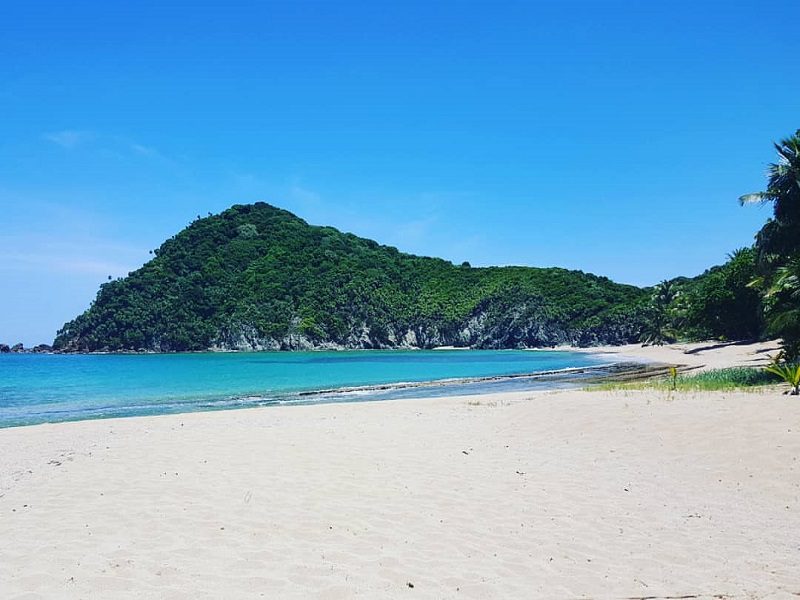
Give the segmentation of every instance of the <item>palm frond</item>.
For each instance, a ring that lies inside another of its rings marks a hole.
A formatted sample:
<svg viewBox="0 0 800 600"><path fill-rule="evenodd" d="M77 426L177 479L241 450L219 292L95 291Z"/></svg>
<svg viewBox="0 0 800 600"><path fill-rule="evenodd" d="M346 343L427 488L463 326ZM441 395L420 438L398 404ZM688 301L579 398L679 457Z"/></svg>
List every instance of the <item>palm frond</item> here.
<svg viewBox="0 0 800 600"><path fill-rule="evenodd" d="M793 395L797 395L800 391L800 364L779 364L775 363L765 367L765 371L774 374L782 379L791 386Z"/></svg>
<svg viewBox="0 0 800 600"><path fill-rule="evenodd" d="M768 317L768 332L778 335L784 333L785 329L791 327L800 322L800 309L794 309L775 312Z"/></svg>
<svg viewBox="0 0 800 600"><path fill-rule="evenodd" d="M769 192L757 192L743 195L739 197L740 205L753 204L757 203L762 204L776 200L776 195Z"/></svg>

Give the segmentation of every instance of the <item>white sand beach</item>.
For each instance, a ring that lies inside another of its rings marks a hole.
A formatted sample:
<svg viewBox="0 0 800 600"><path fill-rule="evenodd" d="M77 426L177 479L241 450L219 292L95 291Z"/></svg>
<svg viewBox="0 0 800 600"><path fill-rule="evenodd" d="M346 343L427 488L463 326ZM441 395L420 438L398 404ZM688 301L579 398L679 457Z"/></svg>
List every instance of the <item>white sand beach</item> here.
<svg viewBox="0 0 800 600"><path fill-rule="evenodd" d="M787 598L800 596L800 400L773 390L765 392L703 393L561 391L258 409L66 423L0 430L0 597L12 599L367 598ZM761 346L728 346L684 355L685 347L648 349L626 347L607 351L673 363L704 365L752 364L769 353Z"/></svg>
<svg viewBox="0 0 800 600"><path fill-rule="evenodd" d="M670 365L680 365L699 371L732 367L758 367L768 365L780 351L780 344L774 340L769 342L746 343L700 342L672 344L660 346L643 346L639 344L586 348L560 347L559 350L580 351L608 357L614 360L622 361L626 360L659 363Z"/></svg>

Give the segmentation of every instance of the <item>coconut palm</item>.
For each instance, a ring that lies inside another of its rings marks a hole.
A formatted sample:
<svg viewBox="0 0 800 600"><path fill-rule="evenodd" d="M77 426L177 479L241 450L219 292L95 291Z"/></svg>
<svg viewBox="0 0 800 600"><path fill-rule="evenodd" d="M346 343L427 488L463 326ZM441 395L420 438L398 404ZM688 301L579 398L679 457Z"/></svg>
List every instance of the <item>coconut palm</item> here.
<svg viewBox="0 0 800 600"><path fill-rule="evenodd" d="M777 269L771 283L764 296L765 310L769 332L783 337L785 354L791 358L797 358L800 354L800 257L791 261L786 265Z"/></svg>
<svg viewBox="0 0 800 600"><path fill-rule="evenodd" d="M763 261L767 262L794 254L800 250L800 129L794 135L774 144L778 157L778 161L768 166L768 182L766 191L747 194L740 197L740 204L761 203L773 203L773 216L758 234L756 246Z"/></svg>
<svg viewBox="0 0 800 600"><path fill-rule="evenodd" d="M790 262L785 266L776 269L775 278L772 285L767 293L767 297L783 295L788 300L798 304L798 310L800 310L800 257Z"/></svg>
<svg viewBox="0 0 800 600"><path fill-rule="evenodd" d="M743 204L756 202L763 203L771 202L773 206L773 216L756 235L756 246L761 277L753 282L753 286L764 291L765 316L770 333L782 337L785 352L791 359L800 356L800 129L794 135L774 145L778 155L778 161L770 165L768 171L769 178L766 191L742 196L739 201Z"/></svg>
<svg viewBox="0 0 800 600"><path fill-rule="evenodd" d="M673 302L679 295L674 282L665 280L658 284L654 290L649 309L649 319L640 337L641 342L645 345L661 345L675 341L672 315L670 313L670 309Z"/></svg>

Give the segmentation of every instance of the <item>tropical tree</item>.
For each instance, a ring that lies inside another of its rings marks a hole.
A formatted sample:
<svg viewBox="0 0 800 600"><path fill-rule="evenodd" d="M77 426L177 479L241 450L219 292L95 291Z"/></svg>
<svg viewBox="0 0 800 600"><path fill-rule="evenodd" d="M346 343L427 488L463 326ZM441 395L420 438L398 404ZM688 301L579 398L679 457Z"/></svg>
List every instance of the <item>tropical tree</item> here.
<svg viewBox="0 0 800 600"><path fill-rule="evenodd" d="M651 300L648 312L648 319L642 332L640 340L644 345L661 345L674 342L676 338L674 330L675 322L674 316L671 312L671 307L679 293L673 281L664 280L655 287Z"/></svg>
<svg viewBox="0 0 800 600"><path fill-rule="evenodd" d="M784 341L784 354L791 359L796 359L800 354L800 258L796 258L788 264L777 269L771 284L764 295L765 310L768 326L768 332L782 336Z"/></svg>
<svg viewBox="0 0 800 600"><path fill-rule="evenodd" d="M768 183L766 191L747 194L740 197L740 204L761 203L773 203L773 218L768 221L756 236L756 247L763 262L767 265L776 261L780 264L782 258L796 255L800 250L800 129L794 135L774 144L778 157L778 161L768 166Z"/></svg>
<svg viewBox="0 0 800 600"><path fill-rule="evenodd" d="M726 263L708 270L702 275L684 284L676 307L670 310L680 316L681 331L690 338L702 339L749 340L758 339L762 334L763 328L762 299L758 289L750 284L758 274L756 266L756 251L752 248L741 248L730 254Z"/></svg>
<svg viewBox="0 0 800 600"><path fill-rule="evenodd" d="M753 281L753 286L761 289L764 295L764 306L768 332L783 338L784 350L789 359L797 358L800 353L800 131L774 145L778 155L778 161L768 167L768 182L766 191L746 195L739 198L742 204L757 202L773 204L773 215L756 236L756 246L761 277Z"/></svg>

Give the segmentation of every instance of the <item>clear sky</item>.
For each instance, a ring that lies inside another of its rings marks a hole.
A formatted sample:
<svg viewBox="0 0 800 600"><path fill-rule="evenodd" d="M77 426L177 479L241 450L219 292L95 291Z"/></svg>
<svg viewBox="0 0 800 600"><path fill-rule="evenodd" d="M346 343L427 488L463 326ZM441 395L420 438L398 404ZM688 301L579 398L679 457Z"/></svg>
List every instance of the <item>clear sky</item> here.
<svg viewBox="0 0 800 600"><path fill-rule="evenodd" d="M4 3L0 32L0 342L50 343L57 328L87 307L101 282L139 267L154 248L197 216L260 199L281 206L316 224L328 224L405 250L479 265L514 264L576 268L635 284L649 284L678 275L696 275L746 244L769 213L767 208L739 208L738 195L763 188L765 167L773 158L771 142L800 128L800 2L653 2L559 1L495 2L325 1L182 3L57 1Z"/></svg>

